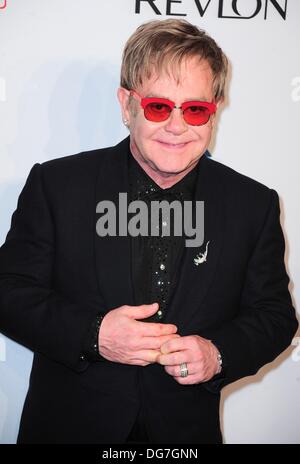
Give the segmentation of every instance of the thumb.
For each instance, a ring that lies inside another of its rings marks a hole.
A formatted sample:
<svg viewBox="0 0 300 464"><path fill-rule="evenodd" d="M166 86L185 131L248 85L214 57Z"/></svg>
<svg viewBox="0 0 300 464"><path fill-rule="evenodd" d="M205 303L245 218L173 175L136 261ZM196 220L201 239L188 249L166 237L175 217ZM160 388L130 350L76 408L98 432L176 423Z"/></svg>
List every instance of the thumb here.
<svg viewBox="0 0 300 464"><path fill-rule="evenodd" d="M131 307L130 316L131 317L135 319L143 319L156 313L158 309L159 305L158 303L152 303L154 304L149 304Z"/></svg>

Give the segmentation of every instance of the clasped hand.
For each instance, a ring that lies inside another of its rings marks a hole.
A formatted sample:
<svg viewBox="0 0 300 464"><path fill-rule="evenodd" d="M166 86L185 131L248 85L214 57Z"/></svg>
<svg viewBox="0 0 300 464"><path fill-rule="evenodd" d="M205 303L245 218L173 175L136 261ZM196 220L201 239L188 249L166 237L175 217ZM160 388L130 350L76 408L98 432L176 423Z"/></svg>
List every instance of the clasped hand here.
<svg viewBox="0 0 300 464"><path fill-rule="evenodd" d="M159 304L155 303L151 305L131 306L125 305L109 311L104 317L100 327L99 336L99 353L109 361L133 365L145 366L156 362L164 366L165 371L181 384L193 384L207 381L215 375L218 370L217 350L213 343L197 335L181 336L177 332L177 327L171 324L144 322L138 319L144 319L156 313ZM189 376L185 377L180 377L180 367L181 363L187 363Z"/></svg>

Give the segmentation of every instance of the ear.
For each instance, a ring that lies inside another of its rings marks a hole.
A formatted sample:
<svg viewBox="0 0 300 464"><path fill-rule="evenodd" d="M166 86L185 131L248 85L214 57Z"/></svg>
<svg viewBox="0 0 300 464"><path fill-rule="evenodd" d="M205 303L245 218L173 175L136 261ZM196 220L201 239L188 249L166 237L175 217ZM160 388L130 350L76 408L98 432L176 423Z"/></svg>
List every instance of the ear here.
<svg viewBox="0 0 300 464"><path fill-rule="evenodd" d="M216 115L219 109L222 105L224 101L224 99L220 99L215 102L217 109L216 107L216 112L212 115L210 119L211 121L212 126L213 128L216 120Z"/></svg>
<svg viewBox="0 0 300 464"><path fill-rule="evenodd" d="M216 101L217 110L218 112L219 107L223 105L224 101L224 100L225 99L221 98Z"/></svg>
<svg viewBox="0 0 300 464"><path fill-rule="evenodd" d="M122 87L120 87L117 92L117 96L120 104L122 115L122 117L124 121L128 121L128 125L130 122L130 110L129 106L130 94L129 90L126 89Z"/></svg>

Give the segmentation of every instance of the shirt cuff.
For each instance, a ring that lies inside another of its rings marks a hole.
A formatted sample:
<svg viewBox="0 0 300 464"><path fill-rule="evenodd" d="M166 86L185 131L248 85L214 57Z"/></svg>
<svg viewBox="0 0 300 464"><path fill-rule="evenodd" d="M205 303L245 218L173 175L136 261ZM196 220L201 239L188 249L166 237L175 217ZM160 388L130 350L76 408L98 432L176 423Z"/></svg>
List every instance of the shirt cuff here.
<svg viewBox="0 0 300 464"><path fill-rule="evenodd" d="M99 350L99 346L98 342L100 326L105 315L106 314L100 313L96 315L96 316L92 322L84 347L83 351L83 355L87 360L92 362L101 361L108 361L104 357L100 355Z"/></svg>

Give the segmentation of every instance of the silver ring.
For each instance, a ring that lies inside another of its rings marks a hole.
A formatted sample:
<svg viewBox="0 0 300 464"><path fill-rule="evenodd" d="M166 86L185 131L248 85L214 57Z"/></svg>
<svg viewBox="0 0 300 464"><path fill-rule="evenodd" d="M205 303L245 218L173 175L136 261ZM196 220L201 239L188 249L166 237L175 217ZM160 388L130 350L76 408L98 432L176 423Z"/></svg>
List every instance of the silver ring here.
<svg viewBox="0 0 300 464"><path fill-rule="evenodd" d="M186 363L182 363L181 365L180 363L180 377L187 377L188 375L188 370L187 365Z"/></svg>

